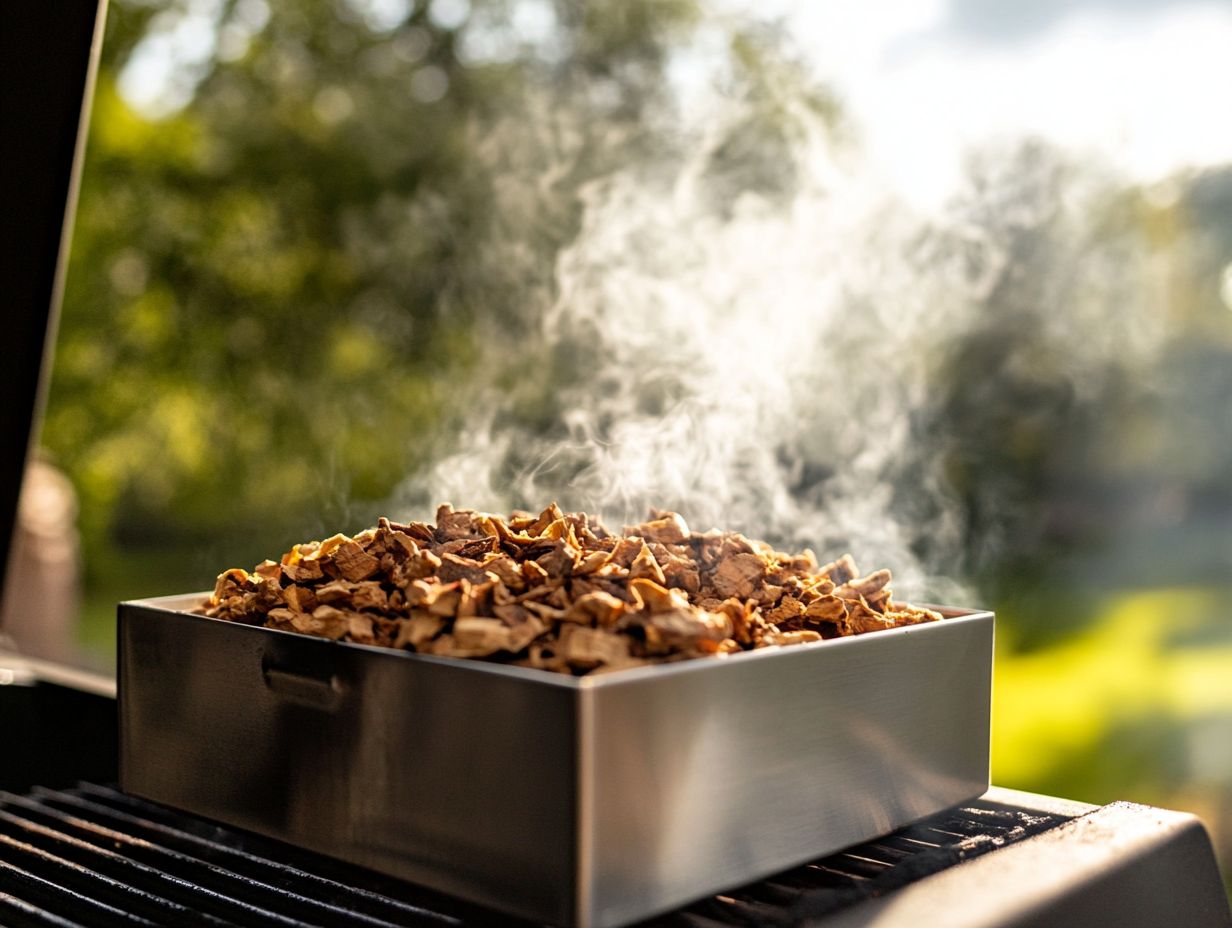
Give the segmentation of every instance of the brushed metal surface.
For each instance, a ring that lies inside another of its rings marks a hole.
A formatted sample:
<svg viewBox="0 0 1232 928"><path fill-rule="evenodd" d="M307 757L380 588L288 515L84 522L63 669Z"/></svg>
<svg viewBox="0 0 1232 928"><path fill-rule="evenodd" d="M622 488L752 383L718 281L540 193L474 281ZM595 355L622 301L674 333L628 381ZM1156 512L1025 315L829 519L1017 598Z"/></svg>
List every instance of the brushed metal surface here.
<svg viewBox="0 0 1232 928"><path fill-rule="evenodd" d="M574 689L549 679L531 684L495 665L479 665L334 642L167 611L152 605L125 604L120 611L120 783L124 790L524 916L565 923L571 920L574 883ZM201 601L196 598L166 602L172 609Z"/></svg>
<svg viewBox="0 0 1232 928"><path fill-rule="evenodd" d="M893 830L917 818L974 797L988 789L992 620L989 614L749 655L740 660L677 664L663 673L644 672L595 687L587 728L594 732L592 924L612 926L762 877Z"/></svg>
<svg viewBox="0 0 1232 928"><path fill-rule="evenodd" d="M581 678L341 643L183 614L201 598L189 595L120 605L121 784L126 791L326 853L528 918L582 928L612 928L866 839L985 792L987 785L993 615L951 611L948 621L833 641Z"/></svg>

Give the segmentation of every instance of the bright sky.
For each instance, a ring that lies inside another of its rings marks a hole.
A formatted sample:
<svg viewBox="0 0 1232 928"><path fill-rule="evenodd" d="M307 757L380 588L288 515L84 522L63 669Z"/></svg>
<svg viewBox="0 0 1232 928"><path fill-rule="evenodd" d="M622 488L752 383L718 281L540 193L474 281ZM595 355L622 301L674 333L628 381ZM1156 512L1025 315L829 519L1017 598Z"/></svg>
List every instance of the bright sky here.
<svg viewBox="0 0 1232 928"><path fill-rule="evenodd" d="M1004 137L1032 134L1075 150L1096 152L1135 180L1152 181L1179 169L1232 162L1232 2L1214 0L865 0L859 3L734 0L724 5L762 16L782 14L798 44L845 101L873 157L902 194L923 206L937 203L955 183L963 152L973 145Z"/></svg>
<svg viewBox="0 0 1232 928"><path fill-rule="evenodd" d="M710 0L704 4L716 13L786 21L793 39L830 87L836 88L861 132L868 154L892 187L921 208L940 204L956 183L965 150L999 138L1034 135L1075 150L1095 152L1134 180L1151 181L1183 168L1232 162L1232 2L1226 0ZM258 30L270 14L265 0L239 0L235 20L217 37L220 0L186 0L187 16L167 12L125 70L119 86L128 99L151 114L172 111L190 100L196 77L216 52L223 58L243 51L245 30ZM347 0L371 18L375 28L393 28L411 12L412 0ZM521 21L552 23L551 5L543 0L516 0L515 27L523 32ZM431 17L455 26L466 20L468 0L432 0Z"/></svg>

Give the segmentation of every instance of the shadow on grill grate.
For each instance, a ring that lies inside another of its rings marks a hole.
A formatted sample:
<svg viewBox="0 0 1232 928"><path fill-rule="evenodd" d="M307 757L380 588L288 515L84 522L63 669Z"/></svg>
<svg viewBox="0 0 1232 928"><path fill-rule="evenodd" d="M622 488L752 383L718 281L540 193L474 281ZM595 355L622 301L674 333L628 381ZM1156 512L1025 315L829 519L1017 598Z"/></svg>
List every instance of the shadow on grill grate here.
<svg viewBox="0 0 1232 928"><path fill-rule="evenodd" d="M251 834L227 828L100 786L84 783L71 790L36 789L26 796L0 793L0 922L17 926L135 926L158 925L271 926L423 926L508 924L511 920L400 881ZM648 923L656 928L710 928L717 925L787 926L834 912L867 897L881 895L956 863L1062 824L1064 817L1037 814L990 802L977 801L928 818L878 839L697 903Z"/></svg>

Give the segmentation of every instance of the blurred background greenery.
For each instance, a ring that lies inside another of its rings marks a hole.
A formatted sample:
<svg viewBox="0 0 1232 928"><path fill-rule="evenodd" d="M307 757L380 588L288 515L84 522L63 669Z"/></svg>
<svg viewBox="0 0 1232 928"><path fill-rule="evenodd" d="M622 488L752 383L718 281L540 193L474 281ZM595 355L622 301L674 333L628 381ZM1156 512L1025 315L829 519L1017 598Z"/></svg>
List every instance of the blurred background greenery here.
<svg viewBox="0 0 1232 928"><path fill-rule="evenodd" d="M210 587L221 567L253 563L302 539L369 525L407 476L451 449L493 319L502 320L514 352L530 308L521 300L531 282L551 288L552 260L577 232L583 181L662 143L652 103L673 91L674 50L713 19L691 0L557 4L511 0L215 0L111 0L42 447L78 493L84 576L78 642L87 663L111 665L117 600ZM1064 184L1039 192L1025 221L1020 204L982 195L991 172L1052 176L1077 162L1048 144L1029 143L972 160L964 215L1011 255L982 292L983 312L937 358L928 402L911 427L941 449L967 552L950 573L998 615L993 782L1098 803L1124 798L1196 811L1205 818L1232 873L1232 261L1232 164L1177 171L1150 184L1106 178L1102 196L1086 200L1082 235L1064 233ZM779 106L786 81L839 140L851 132L842 101L792 71L783 30L725 19L723 53L758 118L730 138L728 154L783 144ZM1095 305L1098 321L1066 329L1067 314L1091 311L1083 301L1084 250L1125 244L1123 261L1159 265L1152 317L1158 347L1145 361L1101 353L1077 389L1072 368L1084 355L1069 333L1129 328L1113 299ZM541 215L521 227L499 212L503 161L534 156L493 141L490 126L537 94L582 114L568 168L543 181ZM549 358L526 375L537 385L524 417L547 435L556 427L552 384L579 372ZM495 235L529 255L523 264L493 266L482 245ZM938 234L922 252L923 261L955 255L963 246ZM771 189L776 175L730 172L724 183Z"/></svg>

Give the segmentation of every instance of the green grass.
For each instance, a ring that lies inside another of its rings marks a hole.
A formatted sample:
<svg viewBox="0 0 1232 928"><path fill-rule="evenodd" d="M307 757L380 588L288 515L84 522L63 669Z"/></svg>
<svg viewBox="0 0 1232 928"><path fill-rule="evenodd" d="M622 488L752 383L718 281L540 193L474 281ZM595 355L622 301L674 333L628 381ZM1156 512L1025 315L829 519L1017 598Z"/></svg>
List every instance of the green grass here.
<svg viewBox="0 0 1232 928"><path fill-rule="evenodd" d="M1228 617L1229 590L1187 588L1128 593L1108 598L1083 630L1065 641L1025 653L1014 653L1008 645L998 647L994 676L992 778L998 784L1100 804L1122 799L1191 811L1203 818L1215 845L1230 893L1232 889L1232 710L1232 617Z"/></svg>

